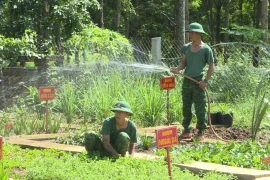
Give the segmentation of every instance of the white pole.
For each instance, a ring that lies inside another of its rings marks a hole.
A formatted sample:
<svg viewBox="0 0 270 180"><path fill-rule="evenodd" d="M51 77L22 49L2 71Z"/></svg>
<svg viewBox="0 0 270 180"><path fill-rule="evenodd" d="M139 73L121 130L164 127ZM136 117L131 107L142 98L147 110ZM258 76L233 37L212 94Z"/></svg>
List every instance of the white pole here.
<svg viewBox="0 0 270 180"><path fill-rule="evenodd" d="M157 38L152 38L152 51L151 49L152 55L152 60L154 64L161 64L161 37L155 37Z"/></svg>

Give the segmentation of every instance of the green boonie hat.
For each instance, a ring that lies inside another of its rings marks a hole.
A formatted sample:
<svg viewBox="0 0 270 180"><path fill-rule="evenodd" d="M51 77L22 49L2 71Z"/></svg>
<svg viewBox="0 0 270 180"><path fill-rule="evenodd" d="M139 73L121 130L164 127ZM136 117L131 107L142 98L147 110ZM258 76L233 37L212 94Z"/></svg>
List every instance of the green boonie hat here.
<svg viewBox="0 0 270 180"><path fill-rule="evenodd" d="M133 113L129 104L130 103L128 103L124 101L117 101L116 103L111 110L111 111L115 112L113 111L121 111L130 113L131 116Z"/></svg>
<svg viewBox="0 0 270 180"><path fill-rule="evenodd" d="M190 32L190 31L202 33L206 34L204 30L203 29L202 25L198 23L194 22L196 23L192 23L190 24L188 29L184 31L189 32Z"/></svg>

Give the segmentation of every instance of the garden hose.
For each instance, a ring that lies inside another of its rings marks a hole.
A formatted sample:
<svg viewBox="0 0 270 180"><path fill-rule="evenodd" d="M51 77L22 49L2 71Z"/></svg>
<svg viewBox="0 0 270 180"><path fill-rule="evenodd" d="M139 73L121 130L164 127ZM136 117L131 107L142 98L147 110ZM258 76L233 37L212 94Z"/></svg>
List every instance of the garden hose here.
<svg viewBox="0 0 270 180"><path fill-rule="evenodd" d="M211 122L210 107L210 99L209 94L206 88L204 88L205 93L206 92L208 104L208 115L209 125L211 130L216 137L221 140L225 142L230 142L227 140L225 140L216 133L213 127ZM184 74L178 73L177 74L186 78L190 80L191 80L197 84L201 83L200 82Z"/></svg>

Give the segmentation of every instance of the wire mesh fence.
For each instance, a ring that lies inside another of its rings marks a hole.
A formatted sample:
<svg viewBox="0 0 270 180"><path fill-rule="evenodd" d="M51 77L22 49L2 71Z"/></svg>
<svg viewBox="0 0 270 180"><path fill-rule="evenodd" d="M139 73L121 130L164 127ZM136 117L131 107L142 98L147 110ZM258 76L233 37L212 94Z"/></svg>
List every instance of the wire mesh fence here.
<svg viewBox="0 0 270 180"><path fill-rule="evenodd" d="M249 95L251 95L255 92L260 80L267 78L269 73L270 63L270 49L264 46L248 44L244 43L224 43L212 46L214 53L216 61L216 68L215 72L213 76L213 83L211 83L209 88L212 92L212 96L216 99L222 101L232 101L239 100L243 99Z"/></svg>
<svg viewBox="0 0 270 180"><path fill-rule="evenodd" d="M151 39L144 38L139 40L135 39L130 40L130 43L124 42L118 42L125 47L113 51L104 49L99 49L94 43L82 49L75 48L70 50L70 53L57 57L47 57L44 64L39 60L24 63L25 67L3 67L1 73L1 85L0 87L1 109L8 108L12 108L15 103L21 101L20 97L24 97L24 104L19 108L25 108L25 106L33 107L36 112L44 113L44 111L39 110L39 106L44 104L35 105L36 97L38 91L31 86L38 88L42 86L55 86L59 97L61 92L66 93L65 96L61 95L52 105L57 110L64 113L73 109L79 109L80 113L84 114L84 119L92 115L86 113L99 111L98 107L102 107L102 113L106 116L109 112L108 108L112 103L112 97L129 97L134 96L134 104L141 104L140 99L145 100L145 104L147 104L146 98L150 101L159 102L158 106L162 109L166 108L165 99L151 91L139 92L149 96L153 94L153 97L137 97L138 91L136 87L136 83L143 83L142 85L154 91L153 84L149 79L143 80L143 73L156 72L160 73L166 71L169 67L178 65L181 58L179 43L172 40L162 40L161 47L161 60L166 66L153 64L152 49ZM270 57L270 49L264 46L242 43L223 43L212 46L216 62L216 68L214 73L207 88L210 93L211 102L224 103L232 103L239 102L244 99L253 98L260 81L269 77ZM125 85L125 81L132 81L133 86L126 92L113 92L121 88L116 84ZM177 104L171 116L177 119L181 119L181 110ZM122 72L127 70L125 77L119 77L112 74L117 71ZM149 111L140 115L155 119L155 116ZM101 104L97 107L97 102L92 100L94 96L98 96ZM179 101L180 97L180 89L174 93L178 94L178 98L172 99L172 101ZM71 90L77 88L83 90L77 94ZM103 91L99 89L95 89L95 86L108 88ZM117 79L117 81L107 87L108 82ZM70 107L60 103L60 100L70 105ZM142 72L139 74L135 74L135 69ZM76 95L78 100L69 98ZM101 77L94 79L95 73ZM269 84L265 83L265 88L268 88ZM100 58L107 61L98 60ZM181 82L182 78L177 80ZM18 112L18 104L16 107ZM102 82L100 85L98 81ZM77 103L74 101L81 101Z"/></svg>
<svg viewBox="0 0 270 180"><path fill-rule="evenodd" d="M233 42L229 43L224 43L218 44L211 46L214 54L215 60L215 64L216 68L208 87L210 91L210 93L212 100L223 102L226 101L234 101L245 97L255 92L257 86L259 82L262 78L266 78L268 72L270 68L270 48L265 46L260 45L243 43L239 42ZM169 67L173 66L177 66L180 62L181 58L181 54L178 45L173 41L162 41L162 45L161 52L162 56L161 61L165 63ZM206 73L207 68L206 66L205 73Z"/></svg>

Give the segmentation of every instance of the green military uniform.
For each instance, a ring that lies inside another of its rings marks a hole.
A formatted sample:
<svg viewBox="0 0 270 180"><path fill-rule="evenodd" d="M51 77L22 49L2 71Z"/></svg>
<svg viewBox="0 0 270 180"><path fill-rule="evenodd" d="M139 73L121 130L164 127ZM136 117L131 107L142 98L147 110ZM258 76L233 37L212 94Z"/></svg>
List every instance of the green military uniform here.
<svg viewBox="0 0 270 180"><path fill-rule="evenodd" d="M117 130L116 125L116 121L115 116L114 116L104 120L101 131L102 136L103 135L110 135L110 143L118 153L124 155L128 150L130 142L135 143L137 142L137 130L136 126L134 122L129 120L126 128ZM103 146L103 144L99 136L95 132L91 131L86 133L85 134L85 147L88 152L90 152L96 150L100 151L104 151L106 152ZM123 101L118 101L115 105L111 110L114 111L120 111L129 112L132 116L132 112L130 107L128 103Z"/></svg>
<svg viewBox="0 0 270 180"><path fill-rule="evenodd" d="M206 98L205 91L199 87L196 83L186 78L185 78L183 82L182 89L183 112L184 119L182 124L184 128L185 133L190 132L191 128L192 113L191 110L192 104L194 103L195 110L197 118L197 123L196 128L202 131L207 128L208 120L206 110ZM215 62L211 48L206 44L197 52L192 52L190 49L191 43L186 43L181 49L181 53L186 56L186 66L184 74L198 81L202 81L203 77L203 69L205 65L211 62Z"/></svg>

